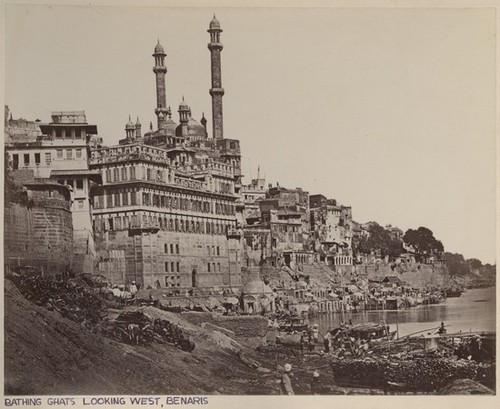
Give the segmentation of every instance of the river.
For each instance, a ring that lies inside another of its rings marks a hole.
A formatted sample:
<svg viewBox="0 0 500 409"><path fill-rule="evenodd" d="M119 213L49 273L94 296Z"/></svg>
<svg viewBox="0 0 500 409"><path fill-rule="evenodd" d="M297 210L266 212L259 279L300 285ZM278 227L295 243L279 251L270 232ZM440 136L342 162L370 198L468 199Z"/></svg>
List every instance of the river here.
<svg viewBox="0 0 500 409"><path fill-rule="evenodd" d="M493 286L489 288L467 290L461 297L448 298L443 304L429 305L422 305L398 311L391 311L383 310L379 311L347 312L344 315L346 323L351 319L353 324L369 322L385 322L391 326L391 330L398 330L400 337L416 332L437 327L444 321L448 333L472 331L496 331L496 290ZM318 323L321 335L328 330L339 326L342 319L342 313L330 313L309 319L311 324Z"/></svg>

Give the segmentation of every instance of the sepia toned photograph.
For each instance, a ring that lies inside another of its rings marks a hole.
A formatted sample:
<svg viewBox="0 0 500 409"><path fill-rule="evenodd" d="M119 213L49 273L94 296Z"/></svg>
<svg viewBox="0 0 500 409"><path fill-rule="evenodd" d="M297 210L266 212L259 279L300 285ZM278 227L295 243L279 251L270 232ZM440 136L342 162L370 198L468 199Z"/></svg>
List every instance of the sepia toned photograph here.
<svg viewBox="0 0 500 409"><path fill-rule="evenodd" d="M388 396L496 395L496 8L339 8L246 8L14 4L5 4L4 187L3 265L4 269L4 404L37 406L36 396L61 396L43 405L74 405L74 396L84 396L88 405L124 405L119 396L176 396L180 404L204 405L212 395L381 395ZM153 397L132 403L161 406Z"/></svg>

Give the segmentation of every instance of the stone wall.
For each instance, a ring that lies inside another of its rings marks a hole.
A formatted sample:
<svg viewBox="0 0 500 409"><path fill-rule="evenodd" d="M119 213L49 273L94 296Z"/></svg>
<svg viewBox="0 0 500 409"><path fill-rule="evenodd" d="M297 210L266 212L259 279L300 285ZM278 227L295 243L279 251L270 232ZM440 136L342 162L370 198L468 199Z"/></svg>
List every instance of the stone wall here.
<svg viewBox="0 0 500 409"><path fill-rule="evenodd" d="M223 235L215 235L184 233L161 230L154 232L132 232L128 229L95 233L97 256L102 260L97 270L115 284L124 284L129 283L133 280L142 286L156 288L159 283L160 288L221 287L241 287L241 278L240 255L236 253L234 245L230 247L230 241ZM104 262L111 262L109 255L111 251L119 251L123 253L119 262L114 265L125 266L124 282L115 282L118 276L123 275L112 271L113 265L100 266ZM233 260L230 267L229 256Z"/></svg>
<svg viewBox="0 0 500 409"><path fill-rule="evenodd" d="M46 274L60 274L72 268L72 247L73 233L71 213L68 206L64 206L62 201L46 199L38 202L29 207L21 204L9 204L4 207L4 246L5 264L13 268L20 266L29 266L38 267Z"/></svg>

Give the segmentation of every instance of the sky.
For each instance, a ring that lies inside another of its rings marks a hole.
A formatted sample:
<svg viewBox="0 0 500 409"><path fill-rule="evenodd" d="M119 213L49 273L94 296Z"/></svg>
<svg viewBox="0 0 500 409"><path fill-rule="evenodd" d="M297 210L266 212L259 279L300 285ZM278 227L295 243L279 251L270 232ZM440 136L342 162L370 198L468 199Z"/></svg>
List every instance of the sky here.
<svg viewBox="0 0 500 409"><path fill-rule="evenodd" d="M128 116L139 117L145 131L155 119L155 83L152 52L159 38L167 54L167 100L178 123L177 108L183 96L198 121L204 111L211 131L210 62L208 25L215 11L223 29L222 73L225 137L241 140L244 182L256 177L258 167L269 183L291 188L300 187L312 194L320 193L352 208L355 221L397 225L401 229L429 227L448 250L494 264L496 243L495 24L495 10L486 8L444 9L357 9L353 8L309 9L261 9L133 7L6 6L5 99L15 118L50 120L51 110L86 110L88 123L96 124L105 144L114 145L123 135Z"/></svg>

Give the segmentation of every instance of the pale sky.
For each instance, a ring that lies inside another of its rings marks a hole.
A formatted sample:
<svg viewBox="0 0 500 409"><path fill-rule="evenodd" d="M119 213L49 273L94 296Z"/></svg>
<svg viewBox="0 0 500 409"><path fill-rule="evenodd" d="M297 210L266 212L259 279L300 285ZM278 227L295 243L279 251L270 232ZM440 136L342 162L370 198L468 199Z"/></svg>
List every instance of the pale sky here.
<svg viewBox="0 0 500 409"><path fill-rule="evenodd" d="M404 230L426 225L444 244L446 250L495 263L495 137L495 9L205 9L16 6L6 6L6 100L15 118L50 120L51 110L86 110L88 122L96 125L107 146L123 138L128 115L139 116L144 132L155 119L155 83L152 53L158 37L167 53L167 102L175 113L173 119L178 122L177 106L184 95L196 119L204 112L211 131L210 62L207 27L215 10L222 27L222 71L225 137L241 140L244 181L256 176L258 164L270 183L302 188L312 194L320 193L352 208L355 221L397 225Z"/></svg>

